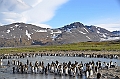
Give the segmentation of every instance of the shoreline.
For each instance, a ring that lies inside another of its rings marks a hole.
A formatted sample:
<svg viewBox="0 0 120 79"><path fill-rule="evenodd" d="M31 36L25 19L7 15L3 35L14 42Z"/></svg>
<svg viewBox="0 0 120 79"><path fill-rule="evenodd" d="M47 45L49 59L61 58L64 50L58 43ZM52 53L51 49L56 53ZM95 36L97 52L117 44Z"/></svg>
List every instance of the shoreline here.
<svg viewBox="0 0 120 79"><path fill-rule="evenodd" d="M4 53L0 53L0 55L6 55L19 54L63 54L61 55L66 54L70 54L71 55L76 54L80 54L93 55L93 54L96 55L117 55L120 59L120 51L40 51L36 52L30 51L32 52L16 52Z"/></svg>

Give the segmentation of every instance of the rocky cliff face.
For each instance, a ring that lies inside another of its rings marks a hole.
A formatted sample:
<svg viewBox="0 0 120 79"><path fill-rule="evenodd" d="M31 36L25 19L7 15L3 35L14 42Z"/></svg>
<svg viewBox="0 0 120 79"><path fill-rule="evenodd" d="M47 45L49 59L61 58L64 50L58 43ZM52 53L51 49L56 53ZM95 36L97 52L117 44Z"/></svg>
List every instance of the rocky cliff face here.
<svg viewBox="0 0 120 79"><path fill-rule="evenodd" d="M0 46L3 47L9 46L11 47L18 46L35 45L43 45L58 44L62 44L75 43L79 42L96 41L101 41L101 39L106 39L111 36L113 36L113 34L109 31L105 29L99 27L93 26L85 26L81 23L79 22L75 22L68 25L67 25L63 27L55 29L45 28L41 28L40 26L36 26L31 24L19 23L15 23L7 25L1 26L0 29Z"/></svg>

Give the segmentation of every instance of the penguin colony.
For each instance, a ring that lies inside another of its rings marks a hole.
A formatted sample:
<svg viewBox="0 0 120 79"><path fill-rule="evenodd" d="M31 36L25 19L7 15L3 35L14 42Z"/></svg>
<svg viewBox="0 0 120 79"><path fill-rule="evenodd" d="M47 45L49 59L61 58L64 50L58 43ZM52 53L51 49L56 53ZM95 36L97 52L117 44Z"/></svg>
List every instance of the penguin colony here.
<svg viewBox="0 0 120 79"><path fill-rule="evenodd" d="M109 55L103 54L93 54L95 53L91 54L87 54L81 53L83 54L71 53L73 54L63 53L65 54L61 53L55 54L56 53L50 54L52 53L17 53L15 54L2 54L0 55L0 59L6 59L19 58L31 57L42 56L40 57L45 56L58 56L63 57L61 56L72 57L81 57L94 58L105 58L109 59L107 58L112 59L117 59L120 57L118 55L110 54Z"/></svg>
<svg viewBox="0 0 120 79"><path fill-rule="evenodd" d="M27 59L25 64L22 64L24 63L18 60L14 60L11 62L8 60L7 65L8 66L12 66L12 73L23 74L44 74L48 75L49 74L53 74L63 76L63 75L68 76L73 76L71 77L80 76L82 79L82 76L86 76L86 78L90 78L91 77L95 74L96 74L98 79L99 79L101 75L102 74L98 73L99 69L105 69L114 68L118 65L117 64L116 62L112 62L112 61L108 63L99 61L96 62L92 61L85 63L84 64L81 60L81 63L78 63L76 60L73 64L71 61L67 62L60 63L60 62L56 60L55 62L52 61L51 63L47 63L47 65L45 66L43 61L35 61L35 63L34 64L28 60ZM3 59L9 59L16 58L16 59L28 57L45 56L65 56L70 57L68 56L77 57L86 57L93 58L91 57L98 58L105 58L116 59L120 58L116 55L103 55L91 54L93 55L87 54L55 54L43 53L41 54L37 53L35 54L31 53L27 54L23 53L18 53L20 54L6 54L0 55L0 66L2 66L2 61Z"/></svg>

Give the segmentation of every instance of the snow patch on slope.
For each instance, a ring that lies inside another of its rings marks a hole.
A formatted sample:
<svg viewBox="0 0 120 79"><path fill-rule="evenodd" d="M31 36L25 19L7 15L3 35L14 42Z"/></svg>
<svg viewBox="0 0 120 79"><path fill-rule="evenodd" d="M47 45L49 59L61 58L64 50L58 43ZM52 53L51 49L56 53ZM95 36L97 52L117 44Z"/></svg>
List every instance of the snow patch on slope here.
<svg viewBox="0 0 120 79"><path fill-rule="evenodd" d="M66 32L68 32L72 33L71 30L71 28L67 28Z"/></svg>
<svg viewBox="0 0 120 79"><path fill-rule="evenodd" d="M89 39L92 39L88 36L85 36Z"/></svg>
<svg viewBox="0 0 120 79"><path fill-rule="evenodd" d="M98 29L100 32L100 28L99 27L95 27L98 28Z"/></svg>
<svg viewBox="0 0 120 79"><path fill-rule="evenodd" d="M59 36L57 36L54 34L53 33L52 40L54 40Z"/></svg>
<svg viewBox="0 0 120 79"><path fill-rule="evenodd" d="M80 33L85 34L87 34L81 31L79 31Z"/></svg>
<svg viewBox="0 0 120 79"><path fill-rule="evenodd" d="M59 30L58 31L54 31L52 29L50 34L61 34L63 32Z"/></svg>
<svg viewBox="0 0 120 79"><path fill-rule="evenodd" d="M89 33L87 29L85 27L84 30Z"/></svg>
<svg viewBox="0 0 120 79"><path fill-rule="evenodd" d="M16 24L15 27L16 27L20 26Z"/></svg>
<svg viewBox="0 0 120 79"><path fill-rule="evenodd" d="M28 30L26 30L26 35L27 35L29 39L27 40L31 39L31 34L28 33Z"/></svg>
<svg viewBox="0 0 120 79"><path fill-rule="evenodd" d="M100 41L108 41L115 40L119 40L120 38L120 37L108 37L105 39L106 38L101 38Z"/></svg>
<svg viewBox="0 0 120 79"><path fill-rule="evenodd" d="M10 29L9 31L8 29L6 33L10 33Z"/></svg>
<svg viewBox="0 0 120 79"><path fill-rule="evenodd" d="M98 34L101 32L97 31Z"/></svg>
<svg viewBox="0 0 120 79"><path fill-rule="evenodd" d="M47 32L47 30L36 30L36 32Z"/></svg>
<svg viewBox="0 0 120 79"><path fill-rule="evenodd" d="M107 37L104 33L103 36L105 39Z"/></svg>

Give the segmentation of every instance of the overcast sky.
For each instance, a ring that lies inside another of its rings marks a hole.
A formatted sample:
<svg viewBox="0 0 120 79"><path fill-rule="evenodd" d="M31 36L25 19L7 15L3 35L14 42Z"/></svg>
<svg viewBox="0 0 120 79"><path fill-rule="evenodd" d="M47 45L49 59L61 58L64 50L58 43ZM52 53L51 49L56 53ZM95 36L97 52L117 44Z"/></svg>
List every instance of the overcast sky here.
<svg viewBox="0 0 120 79"><path fill-rule="evenodd" d="M104 28L111 31L116 30L120 30L120 0L0 0L0 25L3 25L18 22L30 23L38 25L44 27L49 27L54 28L61 27L67 24L78 21L84 24L85 25L93 25Z"/></svg>

